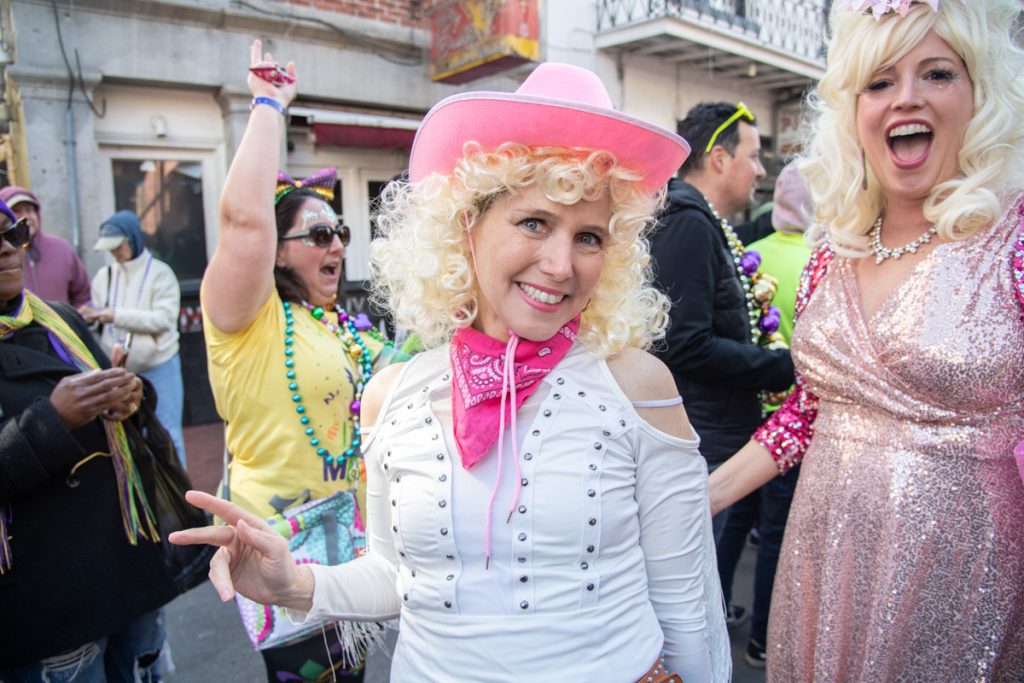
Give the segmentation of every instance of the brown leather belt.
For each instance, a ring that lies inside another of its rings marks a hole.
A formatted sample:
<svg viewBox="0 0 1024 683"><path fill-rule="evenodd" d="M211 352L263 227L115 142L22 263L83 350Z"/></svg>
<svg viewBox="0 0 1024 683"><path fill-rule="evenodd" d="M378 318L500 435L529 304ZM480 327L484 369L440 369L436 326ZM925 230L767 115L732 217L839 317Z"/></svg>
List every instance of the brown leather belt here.
<svg viewBox="0 0 1024 683"><path fill-rule="evenodd" d="M677 674L669 672L665 666L664 657L661 657L645 674L638 679L637 683L683 683L682 677Z"/></svg>

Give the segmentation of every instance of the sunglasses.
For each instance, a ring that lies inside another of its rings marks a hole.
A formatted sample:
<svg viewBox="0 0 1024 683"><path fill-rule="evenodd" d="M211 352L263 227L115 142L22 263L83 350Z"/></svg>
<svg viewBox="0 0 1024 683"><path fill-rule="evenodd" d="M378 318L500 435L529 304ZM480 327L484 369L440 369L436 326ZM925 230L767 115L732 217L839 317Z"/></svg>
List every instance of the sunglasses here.
<svg viewBox="0 0 1024 683"><path fill-rule="evenodd" d="M26 218L21 218L9 227L0 232L0 238L7 241L16 248L22 249L27 247L31 237L29 225Z"/></svg>
<svg viewBox="0 0 1024 683"><path fill-rule="evenodd" d="M301 239L306 246L311 247L326 248L331 245L335 236L339 238L342 246L348 246L350 239L350 228L342 223L333 226L322 224L311 226L308 231L282 236L279 241L283 241L295 239Z"/></svg>
<svg viewBox="0 0 1024 683"><path fill-rule="evenodd" d="M710 153L719 135L725 131L732 124L742 117L751 122L756 120L754 116L743 102L738 103L736 112L733 114L715 130L706 146L705 153Z"/></svg>

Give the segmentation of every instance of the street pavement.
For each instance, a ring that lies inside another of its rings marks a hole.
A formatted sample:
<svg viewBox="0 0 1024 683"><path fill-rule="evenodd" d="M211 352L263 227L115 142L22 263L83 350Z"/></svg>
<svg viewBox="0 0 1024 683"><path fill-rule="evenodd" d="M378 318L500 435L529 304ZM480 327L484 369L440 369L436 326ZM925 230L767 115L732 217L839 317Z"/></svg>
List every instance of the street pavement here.
<svg viewBox="0 0 1024 683"><path fill-rule="evenodd" d="M235 603L222 603L210 584L206 582L172 602L165 609L170 655L175 670L164 672L167 683L260 683L267 680L261 656L253 650L243 629ZM185 435L189 472L196 488L213 492L222 468L223 431L219 424L186 428ZM733 683L765 683L764 671L747 665L743 657L750 629L749 621L731 632L734 669ZM738 565L733 591L735 603L746 607L749 614L752 603L755 549L747 546ZM365 683L387 683L390 660L383 654L374 654L368 663Z"/></svg>

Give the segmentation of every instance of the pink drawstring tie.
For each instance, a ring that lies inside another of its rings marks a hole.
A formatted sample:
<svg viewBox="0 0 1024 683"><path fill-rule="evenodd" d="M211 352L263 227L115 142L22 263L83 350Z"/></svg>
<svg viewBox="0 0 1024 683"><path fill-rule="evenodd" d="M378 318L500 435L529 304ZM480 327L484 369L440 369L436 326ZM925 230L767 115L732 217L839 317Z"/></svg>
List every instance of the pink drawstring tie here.
<svg viewBox="0 0 1024 683"><path fill-rule="evenodd" d="M491 542L493 509L502 478L505 430L506 396L511 398L511 409L510 420L512 449L515 466L514 498L506 520L509 523L520 496L520 488L518 484L521 474L518 451L516 412L515 352L520 338L510 329L502 371L502 383L499 424L497 472L486 514L485 533L485 568L489 569L492 546Z"/></svg>

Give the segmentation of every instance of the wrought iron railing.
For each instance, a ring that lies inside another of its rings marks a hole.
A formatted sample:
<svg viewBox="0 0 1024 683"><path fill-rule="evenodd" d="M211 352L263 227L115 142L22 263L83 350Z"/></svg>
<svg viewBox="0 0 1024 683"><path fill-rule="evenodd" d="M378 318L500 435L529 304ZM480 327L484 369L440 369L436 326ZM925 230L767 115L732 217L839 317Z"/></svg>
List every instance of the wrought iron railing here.
<svg viewBox="0 0 1024 683"><path fill-rule="evenodd" d="M828 11L832 0L598 0L598 32L607 31L638 22L668 17L690 20L733 31L771 48L823 64Z"/></svg>

